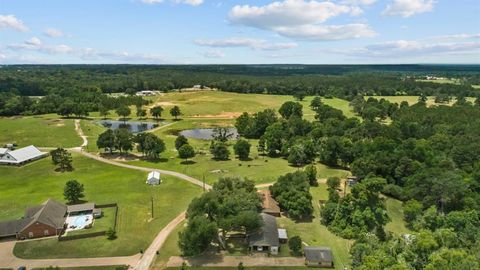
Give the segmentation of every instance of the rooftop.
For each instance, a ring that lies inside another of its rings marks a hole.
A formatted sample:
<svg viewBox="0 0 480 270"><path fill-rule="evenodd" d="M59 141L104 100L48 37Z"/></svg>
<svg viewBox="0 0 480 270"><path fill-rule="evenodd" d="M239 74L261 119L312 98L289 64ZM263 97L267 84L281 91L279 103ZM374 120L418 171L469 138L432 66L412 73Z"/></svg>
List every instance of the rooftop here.
<svg viewBox="0 0 480 270"><path fill-rule="evenodd" d="M8 151L8 155L15 159L13 160L0 160L0 162L17 163L21 163L28 160L36 158L42 156L46 154L45 152L41 152L39 149L32 145L26 147L11 151Z"/></svg>
<svg viewBox="0 0 480 270"><path fill-rule="evenodd" d="M85 204L81 204L71 205L67 206L67 212L69 213L76 212L93 211L95 207L95 204L93 203L83 203Z"/></svg>
<svg viewBox="0 0 480 270"><path fill-rule="evenodd" d="M160 179L160 173L157 171L153 171L149 173L147 178L149 179L153 178L156 179Z"/></svg>
<svg viewBox="0 0 480 270"><path fill-rule="evenodd" d="M272 197L270 191L268 190L260 190L258 191L262 196L262 207L264 212L275 213L280 213L281 211L277 201Z"/></svg>
<svg viewBox="0 0 480 270"><path fill-rule="evenodd" d="M279 246L279 238L276 220L276 218L270 215L264 213L260 213L261 217L263 221L263 224L261 228L248 236L249 246Z"/></svg>
<svg viewBox="0 0 480 270"><path fill-rule="evenodd" d="M316 263L325 262L331 262L333 261L332 252L330 248L326 247L312 247L308 246L310 247L304 247L304 251L305 257L307 261Z"/></svg>

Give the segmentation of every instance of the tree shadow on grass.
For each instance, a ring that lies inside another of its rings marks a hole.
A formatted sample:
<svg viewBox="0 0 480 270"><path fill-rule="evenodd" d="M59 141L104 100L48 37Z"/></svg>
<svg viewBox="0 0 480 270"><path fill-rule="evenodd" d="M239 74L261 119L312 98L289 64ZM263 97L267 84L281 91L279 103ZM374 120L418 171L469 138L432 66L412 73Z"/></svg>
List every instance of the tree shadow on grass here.
<svg viewBox="0 0 480 270"><path fill-rule="evenodd" d="M188 161L184 161L180 162L180 164L185 165L189 165L196 164L196 162L192 160L186 160Z"/></svg>
<svg viewBox="0 0 480 270"><path fill-rule="evenodd" d="M164 163L168 162L168 158L163 157L155 158L151 159L153 158L142 157L141 160L144 161L145 161L153 163Z"/></svg>

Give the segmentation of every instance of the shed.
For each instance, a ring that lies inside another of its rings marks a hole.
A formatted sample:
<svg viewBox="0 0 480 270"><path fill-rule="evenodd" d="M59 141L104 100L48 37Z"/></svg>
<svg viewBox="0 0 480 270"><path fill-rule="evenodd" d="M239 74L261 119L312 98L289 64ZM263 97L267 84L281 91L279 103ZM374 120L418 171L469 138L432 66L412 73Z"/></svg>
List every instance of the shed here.
<svg viewBox="0 0 480 270"><path fill-rule="evenodd" d="M146 183L150 185L157 185L161 183L160 174L158 171L153 171L149 173L147 177Z"/></svg>
<svg viewBox="0 0 480 270"><path fill-rule="evenodd" d="M332 252L330 248L326 247L312 247L308 246L310 247L304 247L304 253L307 266L324 267L329 267L333 268L334 266Z"/></svg>
<svg viewBox="0 0 480 270"><path fill-rule="evenodd" d="M281 243L287 243L288 239L287 230L285 229L278 229L278 235L280 244Z"/></svg>

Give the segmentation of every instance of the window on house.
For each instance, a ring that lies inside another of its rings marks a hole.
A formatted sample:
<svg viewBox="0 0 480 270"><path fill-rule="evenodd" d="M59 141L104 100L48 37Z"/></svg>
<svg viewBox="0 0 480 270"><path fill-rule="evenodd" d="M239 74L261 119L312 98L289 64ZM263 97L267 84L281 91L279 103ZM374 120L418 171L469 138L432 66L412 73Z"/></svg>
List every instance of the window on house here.
<svg viewBox="0 0 480 270"><path fill-rule="evenodd" d="M50 235L49 234L49 230L47 229L48 230L44 230L44 236Z"/></svg>
<svg viewBox="0 0 480 270"><path fill-rule="evenodd" d="M33 232L29 232L28 236L29 234L29 238L33 237L34 236Z"/></svg>

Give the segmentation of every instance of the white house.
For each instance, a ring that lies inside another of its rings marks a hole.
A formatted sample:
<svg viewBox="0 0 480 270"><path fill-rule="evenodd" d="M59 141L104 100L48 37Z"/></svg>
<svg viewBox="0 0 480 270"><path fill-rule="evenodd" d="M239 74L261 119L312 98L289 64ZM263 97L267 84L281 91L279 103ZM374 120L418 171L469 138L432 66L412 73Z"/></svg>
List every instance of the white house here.
<svg viewBox="0 0 480 270"><path fill-rule="evenodd" d="M160 174L160 173L156 171L153 171L149 173L147 177L146 183L150 185L157 185L161 183Z"/></svg>
<svg viewBox="0 0 480 270"><path fill-rule="evenodd" d="M39 149L32 145L26 147L11 151L2 149L0 156L0 164L15 165L22 165L28 162L42 158L48 155L48 153L39 151Z"/></svg>

